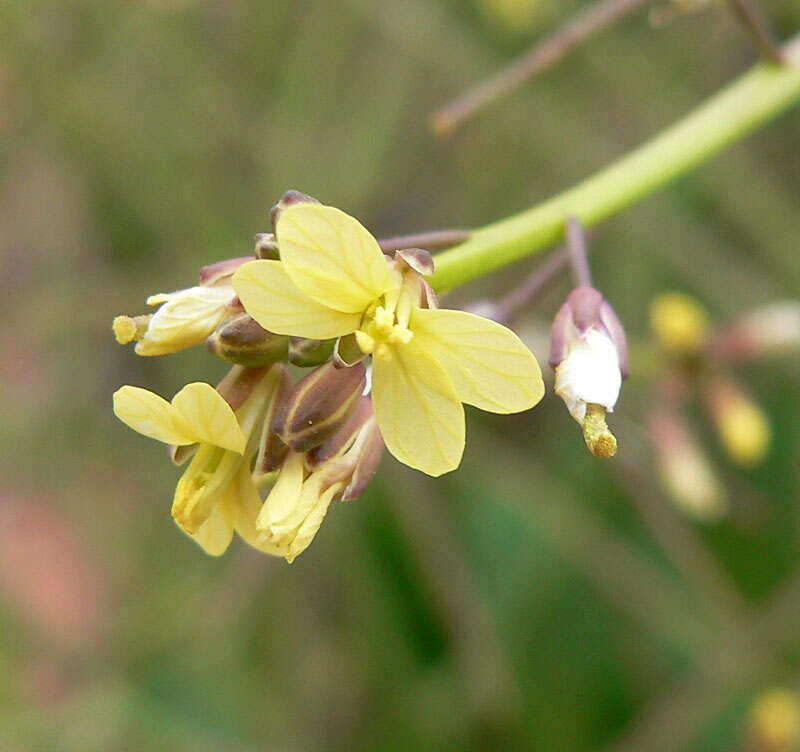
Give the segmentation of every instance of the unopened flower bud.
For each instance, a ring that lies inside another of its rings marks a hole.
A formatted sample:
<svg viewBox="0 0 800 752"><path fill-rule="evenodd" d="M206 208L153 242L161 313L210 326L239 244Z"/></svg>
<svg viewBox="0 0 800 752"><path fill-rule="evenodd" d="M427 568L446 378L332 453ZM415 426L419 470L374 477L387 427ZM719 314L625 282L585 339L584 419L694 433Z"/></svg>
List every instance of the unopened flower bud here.
<svg viewBox="0 0 800 752"><path fill-rule="evenodd" d="M708 314L697 300L688 295L680 293L666 293L657 297L652 303L650 309L650 319L651 327L659 343L668 351L684 355L695 355L707 344L710 328Z"/></svg>
<svg viewBox="0 0 800 752"><path fill-rule="evenodd" d="M347 468L349 475L348 483L342 494L341 500L353 500L361 494L374 476L376 472L385 448L374 414L370 397L362 397L345 425L324 443L309 452L306 458L306 466L313 471L322 469L330 465L337 464L339 468Z"/></svg>
<svg viewBox="0 0 800 752"><path fill-rule="evenodd" d="M328 361L332 356L336 340L335 339L319 340L297 337L291 337L289 341L288 358L292 364L302 367L311 367L320 365Z"/></svg>
<svg viewBox="0 0 800 752"><path fill-rule="evenodd" d="M318 200L308 195L296 190L290 189L284 193L279 201L270 210L269 215L273 233L276 234L276 228L279 217L282 211L291 206L302 203L309 203L320 204Z"/></svg>
<svg viewBox="0 0 800 752"><path fill-rule="evenodd" d="M366 384L366 371L362 362L349 368L338 368L332 363L327 363L309 374L296 385L291 395L276 416L272 428L292 450L303 452L321 444L343 426L358 403Z"/></svg>
<svg viewBox="0 0 800 752"><path fill-rule="evenodd" d="M713 352L717 357L732 361L742 361L781 353L800 348L800 302L792 300L773 303L757 309L745 315L717 337L713 344Z"/></svg>
<svg viewBox="0 0 800 752"><path fill-rule="evenodd" d="M230 285L230 279L239 267L248 262L253 260L253 256L247 256L228 259L203 267L200 272L200 286L215 286L223 284Z"/></svg>
<svg viewBox="0 0 800 752"><path fill-rule="evenodd" d="M721 442L726 451L733 461L745 467L751 467L761 462L768 451L771 439L771 430L768 418L763 411L736 383L723 377L716 377L709 385L705 394L707 404Z"/></svg>
<svg viewBox="0 0 800 752"><path fill-rule="evenodd" d="M276 433L274 427L277 415L284 410L293 388L292 380L286 368L282 365L272 367L280 369L280 375L278 379L269 404L264 414L262 430L253 470L253 479L257 486L261 485L262 480L276 471L288 452L288 447Z"/></svg>
<svg viewBox="0 0 800 752"><path fill-rule="evenodd" d="M333 355L333 361L336 366L345 368L350 367L363 360L367 357L358 344L355 334L349 334L336 340Z"/></svg>
<svg viewBox="0 0 800 752"><path fill-rule="evenodd" d="M279 260L280 256L276 239L273 233L258 233L255 237L255 244L254 251L256 258L260 259L275 260Z"/></svg>
<svg viewBox="0 0 800 752"><path fill-rule="evenodd" d="M789 689L776 688L763 693L757 699L749 713L747 733L749 748L754 752L797 752L800 748L800 695Z"/></svg>
<svg viewBox="0 0 800 752"><path fill-rule="evenodd" d="M395 251L394 256L395 261L401 262L418 273L424 276L431 276L434 271L434 262L430 252L424 249L416 248L409 248Z"/></svg>
<svg viewBox="0 0 800 752"><path fill-rule="evenodd" d="M649 416L648 427L656 455L659 473L665 490L672 502L684 513L701 522L713 522L724 516L729 508L727 496L710 461L679 414L667 408L660 408Z"/></svg>
<svg viewBox="0 0 800 752"><path fill-rule="evenodd" d="M277 481L267 497L256 521L256 527L261 533L261 541L283 554L289 563L310 545L320 526L331 502L337 499L353 499L362 493L376 471L384 450L384 446L369 398L362 398L346 423L322 445L308 454L290 452L283 463Z"/></svg>
<svg viewBox="0 0 800 752"><path fill-rule="evenodd" d="M597 290L584 286L573 290L555 318L551 333L551 347L550 362L556 373L555 391L564 401L570 413L583 428L587 445L595 456L610 457L616 452L616 441L605 423L605 412L612 412L618 398L622 380L628 375L627 346L624 331L614 311Z"/></svg>
<svg viewBox="0 0 800 752"><path fill-rule="evenodd" d="M222 323L206 340L207 349L214 355L229 362L250 366L259 366L287 359L289 338L283 335L276 335L264 329L246 313L242 313Z"/></svg>

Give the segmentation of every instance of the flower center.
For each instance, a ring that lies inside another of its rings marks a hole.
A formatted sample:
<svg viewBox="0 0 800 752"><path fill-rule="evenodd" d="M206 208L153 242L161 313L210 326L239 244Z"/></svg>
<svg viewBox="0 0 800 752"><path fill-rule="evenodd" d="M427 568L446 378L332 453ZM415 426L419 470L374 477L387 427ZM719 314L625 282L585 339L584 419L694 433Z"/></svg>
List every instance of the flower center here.
<svg viewBox="0 0 800 752"><path fill-rule="evenodd" d="M384 359L391 358L391 346L408 344L413 338L413 333L409 328L409 321L412 309L415 305L419 307L421 294L419 284L412 274L404 274L397 287L389 291L380 299L373 302L364 313L360 329L355 332L356 341L362 352Z"/></svg>

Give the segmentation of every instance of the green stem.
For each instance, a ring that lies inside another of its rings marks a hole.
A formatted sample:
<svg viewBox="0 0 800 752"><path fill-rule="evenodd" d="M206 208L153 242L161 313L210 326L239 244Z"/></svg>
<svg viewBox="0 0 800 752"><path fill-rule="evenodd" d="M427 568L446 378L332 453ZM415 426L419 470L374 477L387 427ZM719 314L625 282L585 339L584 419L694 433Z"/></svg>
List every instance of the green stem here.
<svg viewBox="0 0 800 752"><path fill-rule="evenodd" d="M800 99L800 34L783 47L787 65L759 64L703 104L690 114L626 156L575 186L528 210L474 231L466 241L435 256L436 271L431 282L437 291L447 291L551 246L563 239L566 217L576 215L587 228L618 212L707 160L727 146L741 139Z"/></svg>

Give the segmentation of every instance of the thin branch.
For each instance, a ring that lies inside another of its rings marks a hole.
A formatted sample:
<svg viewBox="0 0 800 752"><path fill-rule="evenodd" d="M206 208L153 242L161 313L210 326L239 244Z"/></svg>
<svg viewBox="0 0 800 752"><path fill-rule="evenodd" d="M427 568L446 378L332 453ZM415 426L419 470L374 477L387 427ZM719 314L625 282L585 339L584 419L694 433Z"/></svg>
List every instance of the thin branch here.
<svg viewBox="0 0 800 752"><path fill-rule="evenodd" d="M495 305L492 318L500 323L507 324L523 309L531 305L534 301L555 279L559 277L568 266L569 258L566 248L560 248L554 252L543 262L517 287Z"/></svg>
<svg viewBox="0 0 800 752"><path fill-rule="evenodd" d="M449 135L464 121L493 101L509 93L531 78L554 65L595 34L652 0L600 0L575 16L556 32L509 65L486 80L469 89L461 95L435 112L431 119L431 127L438 136Z"/></svg>
<svg viewBox="0 0 800 752"><path fill-rule="evenodd" d="M755 130L795 103L800 97L800 33L783 46L784 55L792 63L779 67L762 64L756 66L680 120L638 148L576 185L528 210L473 231L467 241L438 255L431 284L438 292L447 291L551 246L563 239L565 218L571 214L580 217L584 226L590 227L649 195L672 180L684 174Z"/></svg>
<svg viewBox="0 0 800 752"><path fill-rule="evenodd" d="M588 260L586 239L584 229L577 217L569 216L566 221L566 231L567 249L576 287L592 286L590 265Z"/></svg>
<svg viewBox="0 0 800 752"><path fill-rule="evenodd" d="M470 231L459 229L442 230L381 239L378 242L381 249L385 252L408 248L422 248L430 251L446 249L466 241L470 235Z"/></svg>
<svg viewBox="0 0 800 752"><path fill-rule="evenodd" d="M727 0L727 4L731 11L743 24L760 54L767 60L780 66L786 63L785 57L764 19L750 0Z"/></svg>

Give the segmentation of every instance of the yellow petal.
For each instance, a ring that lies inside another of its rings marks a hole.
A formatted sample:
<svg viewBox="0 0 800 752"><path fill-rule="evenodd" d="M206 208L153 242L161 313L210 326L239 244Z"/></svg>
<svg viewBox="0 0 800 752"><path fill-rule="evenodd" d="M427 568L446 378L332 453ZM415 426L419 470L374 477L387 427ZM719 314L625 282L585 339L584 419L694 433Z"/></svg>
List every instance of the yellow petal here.
<svg viewBox="0 0 800 752"><path fill-rule="evenodd" d="M185 386L173 398L172 405L178 414L190 428L194 437L193 442L211 444L240 454L244 451L246 439L230 406L212 386L203 382L195 382Z"/></svg>
<svg viewBox="0 0 800 752"><path fill-rule="evenodd" d="M214 506L209 516L196 532L189 536L208 554L212 556L219 556L225 553L231 542L233 535L233 526L229 511L229 505L222 497ZM231 488L225 494L235 494L235 490Z"/></svg>
<svg viewBox="0 0 800 752"><path fill-rule="evenodd" d="M304 516L297 516L303 488L304 472L304 464L303 455L299 453L290 453L284 461L277 480L270 492L256 520L256 528L274 541L279 541L283 535L301 522Z"/></svg>
<svg viewBox="0 0 800 752"><path fill-rule="evenodd" d="M113 394L113 407L115 415L132 429L146 436L169 444L184 445L195 443L196 439L191 429L175 411L171 404L161 397L148 390L125 385Z"/></svg>
<svg viewBox="0 0 800 752"><path fill-rule="evenodd" d="M281 258L290 277L303 292L320 303L346 313L361 313L393 285L389 266L376 240L356 219L333 207L307 203L289 207L280 214L276 229Z"/></svg>
<svg viewBox="0 0 800 752"><path fill-rule="evenodd" d="M512 331L498 323L470 313L450 310L414 309L409 326L415 334L415 342L442 365L450 378L461 401L487 411L498 413L512 413L528 409L540 401L545 392L539 365L531 352Z"/></svg>
<svg viewBox="0 0 800 752"><path fill-rule="evenodd" d="M263 502L253 482L249 468L244 462L236 478L222 502L228 505L228 511L233 523L236 533L250 546L270 555L286 556L286 547L282 548L270 542L259 542L260 533L255 529L255 521L261 509Z"/></svg>
<svg viewBox="0 0 800 752"><path fill-rule="evenodd" d="M272 333L318 339L327 339L351 333L360 325L360 314L343 313L316 302L300 291L288 275L281 262L268 260L258 260L242 265L233 276L233 286L247 312L263 327Z"/></svg>
<svg viewBox="0 0 800 752"><path fill-rule="evenodd" d="M291 541L285 554L286 561L291 564L298 555L307 549L314 539L326 515L329 506L334 497L343 490L344 483L339 483L333 485L320 495L316 495L315 502L313 506L297 529L296 533Z"/></svg>
<svg viewBox="0 0 800 752"><path fill-rule="evenodd" d="M463 407L447 374L437 361L416 344L415 340L410 344L388 348L388 357L374 357L373 362L373 402L377 421L388 450L401 462L432 476L438 476L454 469L459 465L464 447L465 425Z"/></svg>

